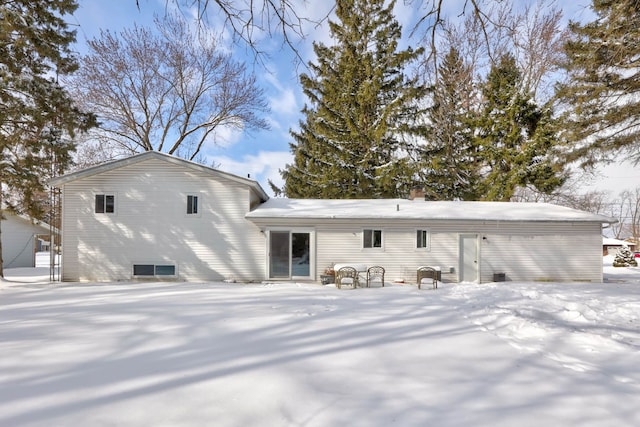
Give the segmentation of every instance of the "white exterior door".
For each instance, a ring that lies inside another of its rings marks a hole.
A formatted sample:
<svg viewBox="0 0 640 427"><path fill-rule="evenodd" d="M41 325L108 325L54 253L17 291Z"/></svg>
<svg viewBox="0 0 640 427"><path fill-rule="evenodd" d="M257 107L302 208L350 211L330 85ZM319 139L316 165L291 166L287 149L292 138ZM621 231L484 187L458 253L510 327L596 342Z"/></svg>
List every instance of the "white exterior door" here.
<svg viewBox="0 0 640 427"><path fill-rule="evenodd" d="M459 271L459 282L479 282L479 262L478 239L478 234L463 234L459 236L459 264L460 262Z"/></svg>

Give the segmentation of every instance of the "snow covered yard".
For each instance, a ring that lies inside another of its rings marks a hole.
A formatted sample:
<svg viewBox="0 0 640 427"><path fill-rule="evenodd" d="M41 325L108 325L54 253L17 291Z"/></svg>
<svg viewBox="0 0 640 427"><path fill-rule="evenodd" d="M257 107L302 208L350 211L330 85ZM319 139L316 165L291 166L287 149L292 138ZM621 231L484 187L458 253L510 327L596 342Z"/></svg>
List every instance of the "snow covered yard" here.
<svg viewBox="0 0 640 427"><path fill-rule="evenodd" d="M373 289L342 290L313 284L129 283L93 284L48 284L48 269L7 270L10 281L0 282L0 426L419 426L560 426L638 426L640 417L640 268L606 268L606 284L511 283L444 285L435 291L404 284Z"/></svg>

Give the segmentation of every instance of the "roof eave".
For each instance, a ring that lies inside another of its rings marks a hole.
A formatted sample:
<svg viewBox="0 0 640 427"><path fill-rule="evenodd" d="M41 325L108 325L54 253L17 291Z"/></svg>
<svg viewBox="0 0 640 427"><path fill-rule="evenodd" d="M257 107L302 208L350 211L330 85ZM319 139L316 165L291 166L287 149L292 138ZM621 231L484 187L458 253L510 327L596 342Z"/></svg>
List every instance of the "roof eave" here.
<svg viewBox="0 0 640 427"><path fill-rule="evenodd" d="M541 223L590 223L611 224L617 222L617 220L609 220L595 218L591 219L579 219L575 218L559 219L529 219L525 218L519 219L491 218L444 218L422 217L385 217L363 216L346 216L336 215L332 216L314 215L293 216L289 215L282 216L277 214L271 215L254 215L255 210L246 215L247 219L253 221L288 220L299 220L332 221L338 220L347 221L385 220L394 221L478 221L510 223L532 222Z"/></svg>
<svg viewBox="0 0 640 427"><path fill-rule="evenodd" d="M164 153L156 151L148 151L125 158L115 160L61 176L50 180L50 186L58 187L77 180L87 178L102 173L124 167L133 165L151 158L157 158L174 164L184 166L202 172L222 176L233 181L247 185L254 189L263 202L270 198L258 182L249 178L245 178L226 172L215 169Z"/></svg>

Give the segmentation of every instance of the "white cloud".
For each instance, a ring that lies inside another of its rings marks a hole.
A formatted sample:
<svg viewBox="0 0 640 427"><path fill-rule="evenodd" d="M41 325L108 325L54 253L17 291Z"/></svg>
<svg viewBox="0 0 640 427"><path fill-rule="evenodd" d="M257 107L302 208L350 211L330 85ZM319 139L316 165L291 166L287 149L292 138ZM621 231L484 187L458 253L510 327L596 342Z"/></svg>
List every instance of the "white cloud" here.
<svg viewBox="0 0 640 427"><path fill-rule="evenodd" d="M249 176L253 179L259 182L264 189L268 194L273 195L268 182L272 181L276 186L281 187L283 183L279 170L284 168L286 164L292 162L292 157L290 152L286 151L261 151L256 154L246 154L239 159L226 156L210 156L209 160L217 165L218 169L243 177Z"/></svg>
<svg viewBox="0 0 640 427"><path fill-rule="evenodd" d="M213 133L211 134L210 139L216 146L221 147L228 147L240 141L244 135L244 130L235 126L222 125L217 127Z"/></svg>
<svg viewBox="0 0 640 427"><path fill-rule="evenodd" d="M301 110L301 105L297 100L303 96L300 88L297 84L297 80L290 80L296 84L290 85L283 85L282 80L273 73L264 74L264 79L272 88L275 94L268 97L271 113L267 119L272 130L287 130L285 137L288 137L288 130L291 126L293 122L296 122Z"/></svg>
<svg viewBox="0 0 640 427"><path fill-rule="evenodd" d="M287 88L279 93L279 96L269 98L270 107L273 112L280 114L290 115L297 114L300 109L297 103L295 94L293 89Z"/></svg>

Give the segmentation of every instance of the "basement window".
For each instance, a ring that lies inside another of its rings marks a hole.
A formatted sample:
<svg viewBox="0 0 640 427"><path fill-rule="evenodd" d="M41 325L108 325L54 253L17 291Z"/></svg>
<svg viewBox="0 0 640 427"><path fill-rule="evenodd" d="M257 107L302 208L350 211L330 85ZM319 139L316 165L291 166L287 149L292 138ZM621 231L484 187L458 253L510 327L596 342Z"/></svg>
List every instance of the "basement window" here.
<svg viewBox="0 0 640 427"><path fill-rule="evenodd" d="M153 264L133 264L133 277L159 277L176 276L176 270L175 265L161 264L157 265Z"/></svg>

